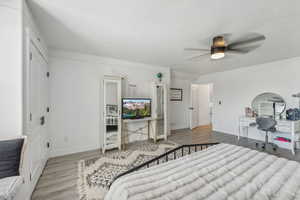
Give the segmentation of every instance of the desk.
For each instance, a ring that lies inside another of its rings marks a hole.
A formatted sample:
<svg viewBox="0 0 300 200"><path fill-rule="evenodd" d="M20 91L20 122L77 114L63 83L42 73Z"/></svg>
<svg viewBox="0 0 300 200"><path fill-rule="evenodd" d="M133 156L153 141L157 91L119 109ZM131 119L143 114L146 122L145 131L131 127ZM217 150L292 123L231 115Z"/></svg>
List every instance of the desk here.
<svg viewBox="0 0 300 200"><path fill-rule="evenodd" d="M122 120L123 125L122 128L122 144L125 144L126 142L130 142L129 140L130 135L139 135L143 137L146 135L148 140L150 139L150 130L151 122L155 119L148 117L150 118L134 119L128 119ZM139 127L134 130L129 130L127 125L129 124L127 123L138 123L145 122L145 126ZM145 129L147 129L146 134L143 133L144 128Z"/></svg>
<svg viewBox="0 0 300 200"><path fill-rule="evenodd" d="M285 133L289 133L290 135L291 143L289 148L294 155L295 153L295 136L300 130L300 120L295 121L285 120L277 120L276 131L278 132ZM248 128L249 128L251 123L255 123L256 121L256 119L254 118L242 116L239 120L239 125L238 138L239 140L241 136L244 136L244 130L246 127L246 136L248 139Z"/></svg>

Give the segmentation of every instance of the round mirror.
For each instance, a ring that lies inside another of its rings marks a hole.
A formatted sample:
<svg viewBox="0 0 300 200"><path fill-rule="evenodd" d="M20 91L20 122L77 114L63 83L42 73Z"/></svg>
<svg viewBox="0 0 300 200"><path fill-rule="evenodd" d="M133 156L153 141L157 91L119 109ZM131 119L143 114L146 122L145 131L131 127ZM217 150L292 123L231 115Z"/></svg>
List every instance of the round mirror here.
<svg viewBox="0 0 300 200"><path fill-rule="evenodd" d="M283 98L279 95L274 93L263 93L257 96L256 96L252 102L252 110L259 116L277 116L284 112L286 107L286 103Z"/></svg>

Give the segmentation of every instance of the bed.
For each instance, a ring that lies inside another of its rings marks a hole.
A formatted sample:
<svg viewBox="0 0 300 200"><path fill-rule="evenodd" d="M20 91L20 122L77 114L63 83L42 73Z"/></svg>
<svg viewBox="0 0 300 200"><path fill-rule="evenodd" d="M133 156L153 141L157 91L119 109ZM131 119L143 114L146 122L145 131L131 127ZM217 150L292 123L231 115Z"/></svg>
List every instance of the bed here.
<svg viewBox="0 0 300 200"><path fill-rule="evenodd" d="M190 200L198 200L202 199L209 200L247 200L251 199L264 200L293 200L300 199L300 163L281 158L265 153L239 146L228 144L218 144L201 151L197 152L145 169L132 172L120 177L112 185L104 200L175 200L179 199Z"/></svg>

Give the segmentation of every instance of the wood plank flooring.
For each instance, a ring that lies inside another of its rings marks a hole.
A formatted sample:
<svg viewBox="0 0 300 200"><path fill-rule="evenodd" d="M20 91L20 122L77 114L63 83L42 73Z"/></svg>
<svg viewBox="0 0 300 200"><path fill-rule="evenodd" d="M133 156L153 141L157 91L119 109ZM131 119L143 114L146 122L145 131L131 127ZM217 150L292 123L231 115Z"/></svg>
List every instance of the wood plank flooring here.
<svg viewBox="0 0 300 200"><path fill-rule="evenodd" d="M79 200L79 197L77 193L77 177L78 161L83 159L87 159L99 157L99 154L101 154L101 150L96 150L80 153L49 159L42 175L38 183L32 196L32 200ZM255 149L255 141L242 138L238 143L235 136L225 134L212 132L210 126L207 127L201 127L193 129L194 130L185 129L173 131L169 139L180 144L204 143L211 142L221 142L235 144ZM293 160L300 161L300 151L297 152L296 156L294 156L287 150L282 149L278 149L277 152L270 151L270 153Z"/></svg>

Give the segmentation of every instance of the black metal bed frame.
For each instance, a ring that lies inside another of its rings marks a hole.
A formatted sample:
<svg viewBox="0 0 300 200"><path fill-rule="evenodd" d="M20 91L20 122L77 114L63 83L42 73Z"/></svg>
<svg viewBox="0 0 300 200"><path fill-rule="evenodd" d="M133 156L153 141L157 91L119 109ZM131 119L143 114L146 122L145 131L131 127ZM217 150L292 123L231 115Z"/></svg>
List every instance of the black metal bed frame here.
<svg viewBox="0 0 300 200"><path fill-rule="evenodd" d="M169 155L173 154L173 159L170 160L175 160L177 157L177 151L181 150L181 157L184 156L184 150L186 149L188 150L188 154L191 154L193 149L194 152L197 152L199 149L200 147L200 151L214 145L220 144L218 143L204 143L202 144L190 144L182 145L173 149L169 151L142 164L130 169L127 171L122 173L115 177L111 183L109 185L109 189L113 183L114 182L119 178L123 176L138 170L145 167L148 168L149 168L151 163L158 165L160 164L160 159L165 158L164 162L168 162L169 160Z"/></svg>

